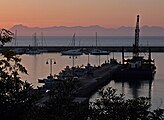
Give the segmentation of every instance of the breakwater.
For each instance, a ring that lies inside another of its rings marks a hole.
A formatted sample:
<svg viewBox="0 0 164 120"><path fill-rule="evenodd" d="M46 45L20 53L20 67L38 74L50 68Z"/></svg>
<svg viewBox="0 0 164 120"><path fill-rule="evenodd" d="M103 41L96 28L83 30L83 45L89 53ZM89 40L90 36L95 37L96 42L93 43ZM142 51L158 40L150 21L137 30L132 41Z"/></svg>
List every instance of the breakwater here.
<svg viewBox="0 0 164 120"><path fill-rule="evenodd" d="M13 49L17 48L28 49L44 49L48 51L49 52L60 52L71 49L74 47L72 46L4 46L0 48L1 49ZM97 48L104 50L110 51L113 52L122 52L123 49L125 53L126 52L132 52L133 50L133 46L96 46L98 47L94 46L74 46L75 49L78 48L76 49L80 48L84 50L87 50ZM151 52L164 52L164 46L140 46L139 48L139 52L147 52L150 48Z"/></svg>

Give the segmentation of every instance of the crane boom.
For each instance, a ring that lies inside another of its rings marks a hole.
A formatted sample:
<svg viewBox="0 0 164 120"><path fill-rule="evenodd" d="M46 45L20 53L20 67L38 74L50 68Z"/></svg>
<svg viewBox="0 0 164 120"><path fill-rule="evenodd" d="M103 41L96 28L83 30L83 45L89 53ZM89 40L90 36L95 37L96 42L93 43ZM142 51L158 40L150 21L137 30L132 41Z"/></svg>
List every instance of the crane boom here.
<svg viewBox="0 0 164 120"><path fill-rule="evenodd" d="M133 56L137 56L135 57L139 56L139 31L140 33L139 24L139 17L141 16L137 15L137 19L135 31L135 44L133 44L133 48L134 48L133 52Z"/></svg>

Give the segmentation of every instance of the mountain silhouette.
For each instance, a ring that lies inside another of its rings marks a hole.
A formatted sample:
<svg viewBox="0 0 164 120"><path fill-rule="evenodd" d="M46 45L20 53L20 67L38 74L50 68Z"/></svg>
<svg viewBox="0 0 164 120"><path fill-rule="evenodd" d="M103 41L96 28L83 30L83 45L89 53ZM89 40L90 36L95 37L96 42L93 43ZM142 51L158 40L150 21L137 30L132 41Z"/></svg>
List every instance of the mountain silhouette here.
<svg viewBox="0 0 164 120"><path fill-rule="evenodd" d="M94 36L95 34L95 32L97 32L99 36L134 36L134 27L130 27L122 26L118 28L108 28L102 27L98 25L84 26L74 26L70 27L66 26L61 26L43 27L45 28L37 27L31 27L20 24L18 25L16 25L9 29L13 32L15 32L16 29L18 31L18 35L21 36L30 36L36 32L39 36L41 32L43 32L45 36L70 36L74 33L75 33L79 36ZM159 26L151 26L145 25L140 28L141 30L141 36L164 36L164 28Z"/></svg>

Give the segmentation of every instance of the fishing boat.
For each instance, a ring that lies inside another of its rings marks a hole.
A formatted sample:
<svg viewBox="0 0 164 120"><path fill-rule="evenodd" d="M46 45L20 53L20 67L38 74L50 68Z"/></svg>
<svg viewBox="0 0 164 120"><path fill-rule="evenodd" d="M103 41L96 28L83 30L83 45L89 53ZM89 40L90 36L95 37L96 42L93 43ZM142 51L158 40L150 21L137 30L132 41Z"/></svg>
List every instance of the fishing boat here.
<svg viewBox="0 0 164 120"><path fill-rule="evenodd" d="M75 48L75 33L73 36L72 42L72 46L73 48L69 50L61 52L62 55L68 55L73 56L73 55L77 56L78 55L82 55L83 53L81 49L79 48L80 49Z"/></svg>
<svg viewBox="0 0 164 120"><path fill-rule="evenodd" d="M144 56L139 55L139 31L140 33L139 24L139 14L137 17L137 20L135 32L135 44L133 44L133 54L132 58L128 59L124 59L124 49L122 52L122 63L120 67L113 75L114 80L153 80L156 72L156 67L154 62L155 61L151 59L151 52L150 47L148 51L149 51L148 58L144 58Z"/></svg>

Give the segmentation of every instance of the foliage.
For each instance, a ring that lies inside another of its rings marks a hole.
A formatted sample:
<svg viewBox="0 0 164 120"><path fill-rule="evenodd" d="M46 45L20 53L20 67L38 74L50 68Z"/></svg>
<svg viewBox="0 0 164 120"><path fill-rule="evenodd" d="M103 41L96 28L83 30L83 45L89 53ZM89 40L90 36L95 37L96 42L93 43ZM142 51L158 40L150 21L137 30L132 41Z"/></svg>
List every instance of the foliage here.
<svg viewBox="0 0 164 120"><path fill-rule="evenodd" d="M9 50L4 50L1 55L0 64L0 108L0 119L7 120L17 120L21 119L26 115L25 113L29 111L34 102L33 91L32 93L33 89L32 86L26 81L22 81L19 75L20 72L23 73L27 74L27 70L21 64L21 59L13 52ZM0 41L2 42L2 46L3 45L7 42L11 41L12 39L12 35L13 35L10 31L3 29L1 31Z"/></svg>
<svg viewBox="0 0 164 120"><path fill-rule="evenodd" d="M159 108L157 109L152 112L150 112L149 116L148 116L150 120L164 120L164 109Z"/></svg>
<svg viewBox="0 0 164 120"><path fill-rule="evenodd" d="M125 100L124 95L121 94L119 95L116 94L116 90L111 88L107 88L106 90L102 90L99 92L100 98L96 99L96 101L91 103L91 108L90 106L91 113L90 111L91 115L90 116L91 120L162 120L164 119L163 114L164 114L164 110L161 109L153 111L154 112L149 111L150 105L150 100L149 98L141 97L138 98Z"/></svg>
<svg viewBox="0 0 164 120"><path fill-rule="evenodd" d="M100 90L99 92L100 98L96 99L96 101L91 103L90 102L90 108L86 102L82 103L75 102L73 96L72 98L72 94L74 90L74 83L70 82L66 82L66 83L56 87L51 91L49 100L41 106L36 106L34 112L32 112L33 116L30 120L78 120L76 119L83 120L163 120L164 115L163 117L164 110L162 109L158 109L153 111L149 111L150 105L150 100L151 99L142 97L138 98L125 100L124 95L121 94L119 95L116 94L116 90L111 88L107 88L106 90Z"/></svg>
<svg viewBox="0 0 164 120"><path fill-rule="evenodd" d="M74 101L74 97L72 97L72 95L74 92L75 85L73 81L67 81L62 84L60 84L56 86L51 90L50 91L48 97L49 95L49 100L45 102L42 106L37 106L37 108L35 110L35 114L32 119L33 120L78 120L76 119L82 120L86 120L88 115L88 103L84 102L81 103Z"/></svg>
<svg viewBox="0 0 164 120"><path fill-rule="evenodd" d="M5 43L10 42L11 42L11 41L14 37L13 38L14 34L8 30L4 29L0 29L0 42L2 43L2 47Z"/></svg>

